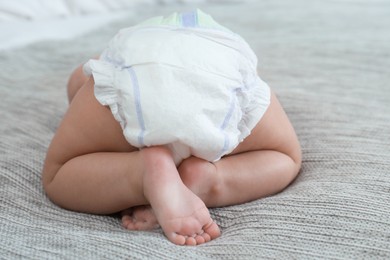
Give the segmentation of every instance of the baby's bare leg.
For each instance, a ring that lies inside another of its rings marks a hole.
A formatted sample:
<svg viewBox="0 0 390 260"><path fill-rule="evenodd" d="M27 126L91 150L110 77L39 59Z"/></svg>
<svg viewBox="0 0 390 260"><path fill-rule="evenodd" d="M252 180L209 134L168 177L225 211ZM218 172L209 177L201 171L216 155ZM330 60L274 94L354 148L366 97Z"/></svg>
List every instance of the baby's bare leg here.
<svg viewBox="0 0 390 260"><path fill-rule="evenodd" d="M212 221L207 208L201 199L197 196L183 184L178 173L170 150L165 147L152 147L143 149L142 154L144 163L144 193L155 213L159 224L160 224L169 240L176 244L183 245L183 244L192 245L201 244L217 237L221 234L217 225Z"/></svg>
<svg viewBox="0 0 390 260"><path fill-rule="evenodd" d="M102 214L119 211L129 206L140 205L147 203L142 192L142 180L142 167L140 163L140 155L137 149L129 145L123 136L121 127L113 117L109 109L100 105L93 95L93 80L91 79L78 92L72 102L52 141L48 151L43 172L43 183L48 196L57 204L71 210Z"/></svg>
<svg viewBox="0 0 390 260"><path fill-rule="evenodd" d="M296 177L300 168L301 160L300 146L294 131L288 119L276 97L272 95L271 104L263 118L253 130L251 135L244 140L232 153L214 164L195 157L187 158L179 167L180 176L185 185L204 201L208 207L216 207L240 204L280 192ZM147 207L134 210L133 214L143 215L149 223L155 223L155 216ZM130 214L125 214L122 222L127 228L132 229L140 225ZM144 223L141 227L147 229L153 227ZM148 214L144 215L146 210Z"/></svg>
<svg viewBox="0 0 390 260"><path fill-rule="evenodd" d="M301 150L295 132L275 95L273 93L270 106L261 120L252 132L232 153L213 164L197 158L190 158L182 163L179 169L183 182L196 194L203 200L208 207L215 207L231 205L243 203L274 194L281 191L293 181L297 175L299 171L301 163Z"/></svg>
<svg viewBox="0 0 390 260"><path fill-rule="evenodd" d="M170 152L165 148L158 147L146 148L140 151L129 145L124 138L120 127L113 117L109 109L100 105L93 94L93 81L91 78L77 93L73 99L69 109L57 131L49 148L43 171L43 182L45 190L52 201L65 208L77 211L104 214L114 213L132 207L140 205L151 204L155 211L159 222L168 238L174 243L192 245L204 243L219 236L220 232L218 227L212 220L204 203L183 184L178 173Z"/></svg>
<svg viewBox="0 0 390 260"><path fill-rule="evenodd" d="M89 77L85 75L82 68L83 68L83 64L81 65L79 65L72 73L69 79L67 86L67 94L69 103L70 103L76 94L83 85L88 81Z"/></svg>

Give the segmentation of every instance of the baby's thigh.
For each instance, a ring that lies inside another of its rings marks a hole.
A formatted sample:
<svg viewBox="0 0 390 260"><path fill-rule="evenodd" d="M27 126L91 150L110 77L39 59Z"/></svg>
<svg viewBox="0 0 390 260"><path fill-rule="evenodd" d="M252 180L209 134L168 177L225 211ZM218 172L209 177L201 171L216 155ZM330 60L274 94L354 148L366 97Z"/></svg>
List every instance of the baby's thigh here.
<svg viewBox="0 0 390 260"><path fill-rule="evenodd" d="M261 150L273 150L281 152L293 157L300 157L300 146L294 130L287 116L277 98L275 94L271 91L271 102L266 112L247 138L236 147L231 154L241 153L243 152Z"/></svg>
<svg viewBox="0 0 390 260"><path fill-rule="evenodd" d="M109 108L101 105L96 99L94 95L94 82L92 78L80 89L76 95L56 132L48 151L47 160L61 165L73 158L82 155L99 152L128 152L138 150L129 144L124 137L121 127L112 114Z"/></svg>

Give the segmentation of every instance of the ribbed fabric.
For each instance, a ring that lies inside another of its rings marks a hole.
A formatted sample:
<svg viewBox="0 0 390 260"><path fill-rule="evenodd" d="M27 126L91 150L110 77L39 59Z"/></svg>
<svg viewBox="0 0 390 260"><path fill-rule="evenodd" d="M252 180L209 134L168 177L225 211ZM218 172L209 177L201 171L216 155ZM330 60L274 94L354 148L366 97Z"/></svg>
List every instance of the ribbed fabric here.
<svg viewBox="0 0 390 260"><path fill-rule="evenodd" d="M223 236L207 244L196 247L177 247L166 239L160 230L149 232L130 232L121 228L119 218L115 216L99 216L77 213L60 209L48 200L41 187L40 174L47 147L67 107L65 87L69 74L76 64L84 62L101 51L108 40L120 28L153 16L187 8L186 6L143 8L135 17L80 38L66 42L45 42L17 50L0 53L0 258L9 259L256 259L390 259L390 83L389 70L390 66L389 1L381 0L368 3L361 1L298 1L277 0L273 1L253 1L249 4L214 5L200 7L221 22L247 39L259 57L261 75L276 92L295 128L301 142L303 151L303 165L299 177L284 191L274 196L241 205L210 210L212 216L221 227Z"/></svg>

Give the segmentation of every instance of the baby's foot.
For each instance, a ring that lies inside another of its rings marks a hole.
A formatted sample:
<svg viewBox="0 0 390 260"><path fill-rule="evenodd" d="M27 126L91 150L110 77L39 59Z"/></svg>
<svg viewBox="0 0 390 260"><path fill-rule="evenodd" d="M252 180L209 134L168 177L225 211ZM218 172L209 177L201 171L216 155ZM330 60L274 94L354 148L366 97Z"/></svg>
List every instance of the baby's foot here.
<svg viewBox="0 0 390 260"><path fill-rule="evenodd" d="M157 221L157 219L151 207L149 206L139 206L132 208L128 209L121 212L122 220L122 226L130 230L151 230L159 227L159 225Z"/></svg>
<svg viewBox="0 0 390 260"><path fill-rule="evenodd" d="M178 169L182 182L208 206L210 207L219 206L219 203L223 202L224 198L222 197L223 191L222 181L219 176L216 166L212 163L196 157L190 157L183 161Z"/></svg>
<svg viewBox="0 0 390 260"><path fill-rule="evenodd" d="M163 147L153 147L142 150L145 164L144 183L144 192L149 201L164 232L170 241L178 245L195 245L210 241L220 235L220 230L216 223L211 219L209 212L203 201L183 184L178 173L169 150Z"/></svg>

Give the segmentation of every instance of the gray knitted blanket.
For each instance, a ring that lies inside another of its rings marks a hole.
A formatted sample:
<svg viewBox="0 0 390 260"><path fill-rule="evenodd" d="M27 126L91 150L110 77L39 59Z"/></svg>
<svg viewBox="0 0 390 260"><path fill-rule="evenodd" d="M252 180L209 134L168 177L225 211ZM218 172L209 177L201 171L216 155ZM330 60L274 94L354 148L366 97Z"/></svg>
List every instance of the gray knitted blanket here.
<svg viewBox="0 0 390 260"><path fill-rule="evenodd" d="M69 74L75 66L100 52L119 28L137 23L145 18L159 14L168 14L174 10L188 10L188 5L160 6L136 10L126 19L74 40L43 42L20 49L0 53L0 258L9 259L21 258L42 259L141 259L145 258L166 259L195 259L330 258L345 259L390 258L390 2L385 0L344 0L340 1L322 0L267 0L240 3L200 5L200 8L214 16L216 20L240 34L249 42L259 57L259 73L277 93L298 134L303 150L303 166L299 177L286 189L277 195L237 206L211 209L212 216L222 228L222 237L203 245L195 247L175 246L166 239L160 230L148 232L135 232L122 229L119 216L99 216L77 213L58 208L47 199L41 186L40 173L48 145L67 107L65 87Z"/></svg>

